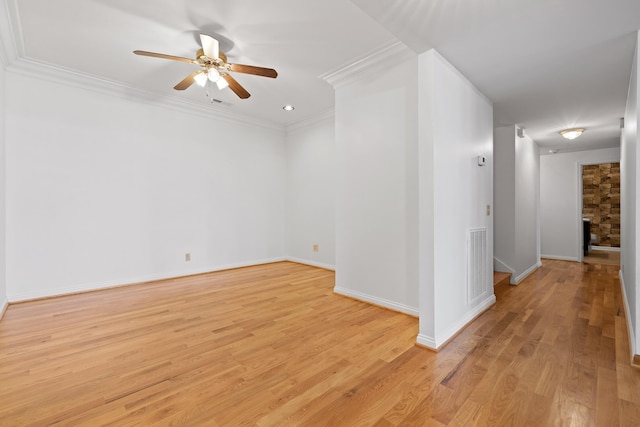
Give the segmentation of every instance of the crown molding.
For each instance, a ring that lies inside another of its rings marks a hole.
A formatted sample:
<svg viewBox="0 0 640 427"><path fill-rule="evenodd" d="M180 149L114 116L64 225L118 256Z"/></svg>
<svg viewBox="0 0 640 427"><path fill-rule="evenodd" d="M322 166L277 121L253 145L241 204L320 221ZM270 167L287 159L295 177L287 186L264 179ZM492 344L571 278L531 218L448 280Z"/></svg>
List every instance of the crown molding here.
<svg viewBox="0 0 640 427"><path fill-rule="evenodd" d="M1 38L0 39L0 68L1 66L4 70L7 66L9 62L7 58L3 44Z"/></svg>
<svg viewBox="0 0 640 427"><path fill-rule="evenodd" d="M332 108L316 115L302 120L294 123L286 127L287 134L303 129L310 128L315 126L320 123L328 120L332 120L335 116L335 110Z"/></svg>
<svg viewBox="0 0 640 427"><path fill-rule="evenodd" d="M400 41L395 41L384 45L372 52L363 56L348 64L347 64L318 77L326 81L336 89L361 81L366 81L368 77L377 72L380 67L388 67L401 62L417 57L417 54Z"/></svg>
<svg viewBox="0 0 640 427"><path fill-rule="evenodd" d="M257 119L228 111L227 108L208 103L189 100L173 95L150 92L126 84L44 62L26 58L18 58L7 67L6 71L41 80L45 80L94 92L155 105L210 119L220 120L238 125L263 128L281 132L286 131L285 126L268 121Z"/></svg>
<svg viewBox="0 0 640 427"><path fill-rule="evenodd" d="M10 18L11 12L10 7L12 7L15 12L15 3L5 0L0 0L0 62L5 68L18 58L17 49L15 42L15 36L14 26Z"/></svg>

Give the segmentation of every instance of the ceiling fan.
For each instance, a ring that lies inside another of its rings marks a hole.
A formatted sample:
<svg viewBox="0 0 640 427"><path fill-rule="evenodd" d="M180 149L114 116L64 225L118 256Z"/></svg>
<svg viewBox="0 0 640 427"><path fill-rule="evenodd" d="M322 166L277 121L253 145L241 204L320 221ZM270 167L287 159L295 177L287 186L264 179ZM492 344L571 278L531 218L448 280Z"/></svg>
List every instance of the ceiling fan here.
<svg viewBox="0 0 640 427"><path fill-rule="evenodd" d="M180 82L174 86L174 90L185 90L194 83L204 86L208 84L215 83L220 90L229 87L236 95L242 99L250 98L250 93L228 73L235 72L267 77L274 78L278 77L275 69L247 65L228 63L226 55L219 50L219 42L214 38L205 34L200 34L200 39L202 47L197 51L195 59L191 59L177 56L138 50L134 50L133 54L172 60L194 64L200 66L201 68L193 72Z"/></svg>

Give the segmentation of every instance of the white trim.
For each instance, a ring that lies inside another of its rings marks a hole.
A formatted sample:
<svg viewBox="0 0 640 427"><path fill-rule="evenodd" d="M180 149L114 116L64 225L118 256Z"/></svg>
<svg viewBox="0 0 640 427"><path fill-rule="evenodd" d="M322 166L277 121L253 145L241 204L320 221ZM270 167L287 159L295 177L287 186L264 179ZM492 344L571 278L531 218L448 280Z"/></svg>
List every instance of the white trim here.
<svg viewBox="0 0 640 427"><path fill-rule="evenodd" d="M511 273L512 275L516 272L504 262L498 258L494 256L493 258L494 262L494 271L505 272Z"/></svg>
<svg viewBox="0 0 640 427"><path fill-rule="evenodd" d="M625 315L627 322L628 335L628 339L630 344L630 350L631 352L630 357L632 361L634 357L638 352L635 339L635 331L633 323L630 314L630 309L624 283L624 277L620 269L619 276L620 282L625 310Z"/></svg>
<svg viewBox="0 0 640 427"><path fill-rule="evenodd" d="M12 46L11 59L15 59L24 55L25 50L24 45L23 30L21 25L22 21L20 17L18 3L19 0L6 0L4 9L6 13L7 26L8 33L2 33L3 37L8 36Z"/></svg>
<svg viewBox="0 0 640 427"><path fill-rule="evenodd" d="M449 341L453 337L486 310L496 303L496 298L494 294L491 294L490 297L486 298L483 302L476 306L463 317L455 324L449 328L442 334L437 334L437 337L430 337L425 335L419 334L416 340L418 344L436 351Z"/></svg>
<svg viewBox="0 0 640 427"><path fill-rule="evenodd" d="M597 250L615 252L619 252L621 251L620 247L615 247L597 246L592 246L592 250Z"/></svg>
<svg viewBox="0 0 640 427"><path fill-rule="evenodd" d="M402 62L411 58L417 58L417 54L400 41L393 41L382 46L350 63L318 76L327 82L337 89L358 81L364 81L366 77L372 73L378 73L381 67L388 67L396 63Z"/></svg>
<svg viewBox="0 0 640 427"><path fill-rule="evenodd" d="M528 277L531 274L541 267L542 263L536 263L529 268L514 279L512 275L512 279L511 284L518 284Z"/></svg>
<svg viewBox="0 0 640 427"><path fill-rule="evenodd" d="M0 0L0 60L5 68L14 60L17 58L17 48L15 38L16 31L14 29L12 19L9 18L12 14L10 10L8 1L4 0ZM14 3L14 9L15 7L15 0Z"/></svg>
<svg viewBox="0 0 640 427"><path fill-rule="evenodd" d="M2 36L0 32L0 66L4 69L8 66L9 62L9 60L5 51L6 51L4 44L2 40ZM1 21L1 16L2 14L0 11L0 19ZM0 24L0 29L4 26Z"/></svg>
<svg viewBox="0 0 640 427"><path fill-rule="evenodd" d="M6 298L5 298L0 305L0 320L2 319L7 309L9 304Z"/></svg>
<svg viewBox="0 0 640 427"><path fill-rule="evenodd" d="M543 259L559 260L566 261L579 262L577 257L573 257L550 255L542 254L539 256Z"/></svg>
<svg viewBox="0 0 640 427"><path fill-rule="evenodd" d="M5 69L8 63L8 61L4 52L4 49L1 42L0 43L0 68L1 66L3 70Z"/></svg>
<svg viewBox="0 0 640 427"><path fill-rule="evenodd" d="M177 272L173 272L143 276L125 279L110 280L106 281L68 286L46 291L35 291L11 294L6 295L10 303L17 302L54 297L72 294L99 290L149 282L170 279L178 277L200 274L204 274L212 272L271 263L278 262L287 261L286 257L279 257L275 258L265 259L223 265L219 265L197 270L188 270Z"/></svg>
<svg viewBox="0 0 640 427"><path fill-rule="evenodd" d="M412 307L392 301L355 291L340 287L336 285L334 288L335 293L369 303L395 311L407 314L415 317L419 317L419 309L416 307Z"/></svg>
<svg viewBox="0 0 640 427"><path fill-rule="evenodd" d="M284 132L286 127L264 120L260 120L232 112L228 108L215 105L208 102L203 98L202 102L193 101L174 94L159 94L137 88L126 84L70 69L42 61L26 58L19 58L7 67L8 71L21 75L49 81L95 92L157 105L211 119L217 119L231 123L253 127L265 128Z"/></svg>
<svg viewBox="0 0 640 427"><path fill-rule="evenodd" d="M577 160L576 167L577 178L576 181L577 186L576 215L576 224L579 224L577 235L577 255L578 253L577 261L582 263L584 255L584 232L583 199L584 195L583 182L583 165Z"/></svg>
<svg viewBox="0 0 640 427"><path fill-rule="evenodd" d="M291 257L287 257L286 260L292 262L294 262L300 264L321 268L333 271L335 271L335 265L318 262L299 258Z"/></svg>
<svg viewBox="0 0 640 427"><path fill-rule="evenodd" d="M286 129L287 134L303 129L310 128L329 120L333 120L335 116L335 110L332 108L316 115L312 117L302 120L287 126Z"/></svg>
<svg viewBox="0 0 640 427"><path fill-rule="evenodd" d="M418 334L416 341L418 344L425 347L433 350L437 350L439 348L438 347L434 338L426 335L420 334Z"/></svg>

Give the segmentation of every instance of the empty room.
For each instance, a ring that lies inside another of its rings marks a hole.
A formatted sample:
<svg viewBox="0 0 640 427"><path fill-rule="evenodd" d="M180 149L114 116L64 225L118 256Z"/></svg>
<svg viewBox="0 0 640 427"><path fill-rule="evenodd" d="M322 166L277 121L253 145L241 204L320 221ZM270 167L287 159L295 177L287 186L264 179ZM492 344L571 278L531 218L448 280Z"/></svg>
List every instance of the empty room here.
<svg viewBox="0 0 640 427"><path fill-rule="evenodd" d="M240 1L0 0L0 426L590 426L640 426L640 281L637 192L640 184L638 140L640 5L636 0L490 1L412 0Z"/></svg>

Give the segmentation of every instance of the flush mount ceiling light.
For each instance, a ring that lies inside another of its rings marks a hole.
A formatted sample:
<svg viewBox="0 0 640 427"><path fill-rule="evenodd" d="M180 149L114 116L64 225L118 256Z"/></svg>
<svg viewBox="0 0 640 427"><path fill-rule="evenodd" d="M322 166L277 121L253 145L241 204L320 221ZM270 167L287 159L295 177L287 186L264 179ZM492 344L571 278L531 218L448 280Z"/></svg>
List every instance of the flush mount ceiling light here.
<svg viewBox="0 0 640 427"><path fill-rule="evenodd" d="M285 111L292 111L296 108L294 106L290 105L287 105L283 106L283 108Z"/></svg>
<svg viewBox="0 0 640 427"><path fill-rule="evenodd" d="M580 136L585 130L584 128L574 128L570 129L567 129L559 132L561 136L562 136L567 139L572 140Z"/></svg>

